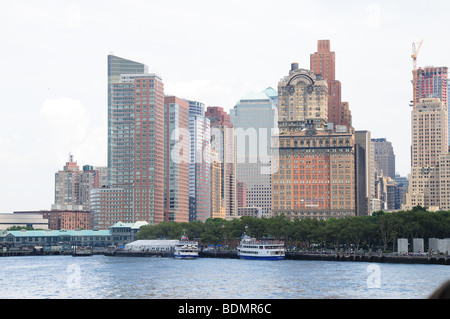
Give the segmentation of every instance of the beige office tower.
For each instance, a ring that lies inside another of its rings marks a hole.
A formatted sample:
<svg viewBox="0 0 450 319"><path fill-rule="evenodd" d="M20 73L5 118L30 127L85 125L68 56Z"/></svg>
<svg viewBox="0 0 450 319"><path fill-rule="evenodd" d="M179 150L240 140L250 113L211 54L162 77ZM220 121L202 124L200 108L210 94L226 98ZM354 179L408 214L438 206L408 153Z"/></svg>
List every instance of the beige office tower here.
<svg viewBox="0 0 450 319"><path fill-rule="evenodd" d="M446 163L447 151L447 105L442 103L439 98L426 98L419 100L412 111L411 125L412 129L411 166L411 173L409 181L409 188L406 197L406 204L402 206L402 210L409 210L418 205L426 208L429 210L438 210L441 205L441 194L440 184L442 184L444 190L448 177L441 175L439 170L440 164Z"/></svg>

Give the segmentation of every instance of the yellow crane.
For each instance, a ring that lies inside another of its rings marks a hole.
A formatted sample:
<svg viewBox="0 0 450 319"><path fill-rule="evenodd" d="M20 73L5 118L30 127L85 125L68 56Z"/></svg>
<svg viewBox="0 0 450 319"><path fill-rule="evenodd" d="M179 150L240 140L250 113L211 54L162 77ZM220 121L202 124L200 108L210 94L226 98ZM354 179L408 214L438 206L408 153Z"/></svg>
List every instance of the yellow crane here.
<svg viewBox="0 0 450 319"><path fill-rule="evenodd" d="M412 53L411 57L413 60L413 70L416 70L417 68L417 57L423 41L422 38L416 48L416 43L413 43L412 46Z"/></svg>

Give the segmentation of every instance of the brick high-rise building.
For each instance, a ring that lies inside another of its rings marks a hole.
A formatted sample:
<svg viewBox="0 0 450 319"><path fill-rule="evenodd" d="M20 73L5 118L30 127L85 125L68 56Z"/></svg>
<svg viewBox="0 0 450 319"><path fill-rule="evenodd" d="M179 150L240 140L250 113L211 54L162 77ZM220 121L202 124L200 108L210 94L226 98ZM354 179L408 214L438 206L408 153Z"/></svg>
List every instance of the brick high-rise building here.
<svg viewBox="0 0 450 319"><path fill-rule="evenodd" d="M152 225L164 221L164 86L160 75L147 73L148 68L143 64L108 55L108 186L101 187L91 191L91 196L93 227L101 229L106 229L117 222L132 223L136 221L146 221Z"/></svg>
<svg viewBox="0 0 450 319"><path fill-rule="evenodd" d="M317 47L317 52L310 55L310 70L317 75L320 74L327 81L328 89L328 122L333 123L334 127L345 126L347 127L347 131L351 131L352 129L351 113L349 107L348 102L341 102L341 82L335 79L335 67L336 61L335 56L335 52L330 50L330 40L318 40Z"/></svg>
<svg viewBox="0 0 450 319"><path fill-rule="evenodd" d="M114 110L112 104L113 92L112 94L113 84L119 82L122 74L141 74L148 73L148 66L141 63L129 60L112 55L108 55L107 60L107 76L108 88L107 93L108 103L107 107L108 115L108 159L107 163L108 171L108 184L111 184L111 179L114 175L110 171L116 165L112 165L117 162L111 157L117 152L117 146L114 135L117 136L114 132L118 129L116 124L116 116L112 113L117 113L118 110ZM112 148L116 145L115 149Z"/></svg>

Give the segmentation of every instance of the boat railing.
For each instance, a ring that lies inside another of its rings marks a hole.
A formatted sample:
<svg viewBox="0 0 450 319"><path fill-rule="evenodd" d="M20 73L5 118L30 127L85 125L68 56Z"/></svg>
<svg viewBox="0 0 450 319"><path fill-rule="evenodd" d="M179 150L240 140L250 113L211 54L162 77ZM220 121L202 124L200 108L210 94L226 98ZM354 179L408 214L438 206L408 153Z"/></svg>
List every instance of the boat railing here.
<svg viewBox="0 0 450 319"><path fill-rule="evenodd" d="M198 246L198 243L196 242L181 242L181 241L176 245L178 246L182 246L189 245Z"/></svg>
<svg viewBox="0 0 450 319"><path fill-rule="evenodd" d="M284 245L284 243L283 241L261 240L244 240L244 243L254 244L271 245Z"/></svg>

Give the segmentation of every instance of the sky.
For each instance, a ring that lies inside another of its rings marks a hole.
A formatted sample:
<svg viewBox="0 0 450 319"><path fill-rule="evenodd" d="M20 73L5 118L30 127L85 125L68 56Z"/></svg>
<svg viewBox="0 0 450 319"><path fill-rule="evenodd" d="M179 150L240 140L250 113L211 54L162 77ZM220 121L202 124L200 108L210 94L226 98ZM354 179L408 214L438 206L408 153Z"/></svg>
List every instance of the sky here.
<svg viewBox="0 0 450 319"><path fill-rule="evenodd" d="M317 51L317 40L328 39L336 56L336 78L342 84L342 101L349 102L355 130L370 130L372 138L385 138L393 144L396 160L396 171L405 177L410 171L410 127L412 91L412 43L423 42L418 58L418 66L450 66L450 42L447 35L447 24L450 5L448 1L300 1L274 0L184 1L127 0L64 1L18 0L1 3L0 14L1 49L0 54L0 213L29 210L48 210L54 202L54 180L56 171L61 170L72 154L79 165L107 166L107 54L112 54L148 65L149 70L162 76L165 93L230 110L246 93L259 92L268 87L277 89L278 81L288 74L292 62L298 62L300 68L309 69L309 55Z"/></svg>

